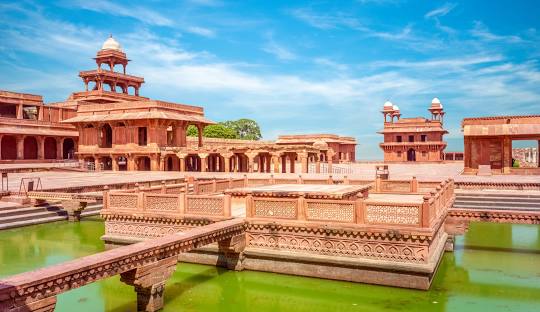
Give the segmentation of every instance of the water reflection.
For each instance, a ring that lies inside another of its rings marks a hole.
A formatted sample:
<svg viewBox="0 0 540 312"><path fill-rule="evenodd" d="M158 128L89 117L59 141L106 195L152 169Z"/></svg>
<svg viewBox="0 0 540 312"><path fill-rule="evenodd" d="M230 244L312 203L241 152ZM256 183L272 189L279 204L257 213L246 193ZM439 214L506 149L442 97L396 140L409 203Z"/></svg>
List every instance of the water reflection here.
<svg viewBox="0 0 540 312"><path fill-rule="evenodd" d="M420 291L256 272L234 272L208 266L188 264L179 264L175 273L168 282L165 295L165 311L388 311L531 311L536 309L540 303L540 249L539 226L494 224L479 224L471 224L468 234L456 239L456 252L445 254L430 291ZM0 232L0 277L83 256L104 250L103 244L99 238L103 233L103 223L97 219L87 219L80 223L59 222ZM117 276L62 294L58 300L57 311L133 311L135 307L135 293L131 287L120 282Z"/></svg>

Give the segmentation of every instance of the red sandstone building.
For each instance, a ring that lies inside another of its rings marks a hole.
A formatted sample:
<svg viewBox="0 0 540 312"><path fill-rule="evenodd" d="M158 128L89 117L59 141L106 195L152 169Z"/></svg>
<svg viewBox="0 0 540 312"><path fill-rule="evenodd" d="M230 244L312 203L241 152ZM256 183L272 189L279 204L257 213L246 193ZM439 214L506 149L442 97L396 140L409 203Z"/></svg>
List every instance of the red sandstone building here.
<svg viewBox="0 0 540 312"><path fill-rule="evenodd" d="M462 128L464 136L464 173L475 174L540 174L539 163L535 167L521 168L515 168L512 163L513 157L512 150L512 141L532 140L540 144L540 115L531 115L529 116L501 116L470 118L465 118L462 122ZM540 157L536 157L537 162ZM540 151L537 147L536 151Z"/></svg>
<svg viewBox="0 0 540 312"><path fill-rule="evenodd" d="M77 146L78 133L75 127L69 124L61 124L62 120L75 116L76 111L69 108L53 105L45 106L41 96L36 95L4 91L0 91L0 159L1 163L22 162L35 162L52 161L66 159L74 159Z"/></svg>
<svg viewBox="0 0 540 312"><path fill-rule="evenodd" d="M202 139L202 132L205 126L214 123L204 117L204 109L200 107L153 100L139 95L139 89L144 82L144 78L126 74L126 70L129 60L118 42L110 36L105 42L94 59L98 68L87 71L80 71L79 76L84 81L85 90L71 94L67 101L44 106L40 96L27 95L4 92L0 98L0 116L0 135L2 139L2 158L15 160L30 159L78 158L81 163L90 170L163 170L233 172L308 172L310 168L319 173L321 162L327 163L326 168L331 172L333 163L354 161L356 141L352 138L327 135L283 136L277 142L212 139ZM188 125L195 125L198 130L198 139L192 140L186 137Z"/></svg>
<svg viewBox="0 0 540 312"><path fill-rule="evenodd" d="M443 152L447 144L443 139L444 134L448 133L443 127L443 118L444 114L443 107L438 98L434 98L428 111L431 113L431 119L427 119L422 117L410 118L401 118L401 114L398 106L394 105L390 102L386 102L383 107L382 113L384 117L384 129L380 132L384 137L384 142L379 145L384 152L384 162L438 162L443 161L444 157Z"/></svg>

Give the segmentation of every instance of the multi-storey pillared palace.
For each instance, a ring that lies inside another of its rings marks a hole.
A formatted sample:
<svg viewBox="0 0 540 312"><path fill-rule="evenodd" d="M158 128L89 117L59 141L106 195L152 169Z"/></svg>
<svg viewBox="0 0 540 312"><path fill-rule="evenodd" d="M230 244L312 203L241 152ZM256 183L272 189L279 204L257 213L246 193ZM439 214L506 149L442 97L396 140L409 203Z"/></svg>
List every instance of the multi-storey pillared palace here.
<svg viewBox="0 0 540 312"><path fill-rule="evenodd" d="M34 160L43 161L55 158L77 158L87 168L98 170L165 170L231 172L307 172L310 167L318 171L322 162L327 163L326 169L331 171L333 163L354 161L356 141L352 138L341 137L333 135L315 135L283 137L276 141L255 141L212 139L202 139L203 127L215 123L205 118L203 107L153 100L139 95L140 86L144 83L144 78L126 74L126 70L129 60L116 40L110 36L105 42L95 58L97 69L79 72L86 90L74 93L64 102L44 106L40 96L6 92L0 93L0 129L2 156L1 160L18 161ZM193 124L198 130L198 139L187 138L187 128ZM15 130L9 127L13 123L17 125Z"/></svg>
<svg viewBox="0 0 540 312"><path fill-rule="evenodd" d="M384 142L379 145L384 152L384 162L436 162L443 161L444 157L443 152L447 144L443 139L443 135L448 133L443 127L443 119L444 113L442 104L438 98L434 98L429 109L428 109L431 114L431 119L427 119L423 117L409 118L401 118L401 114L398 106L388 101L384 104L382 112L384 119L384 129L378 133L384 134Z"/></svg>

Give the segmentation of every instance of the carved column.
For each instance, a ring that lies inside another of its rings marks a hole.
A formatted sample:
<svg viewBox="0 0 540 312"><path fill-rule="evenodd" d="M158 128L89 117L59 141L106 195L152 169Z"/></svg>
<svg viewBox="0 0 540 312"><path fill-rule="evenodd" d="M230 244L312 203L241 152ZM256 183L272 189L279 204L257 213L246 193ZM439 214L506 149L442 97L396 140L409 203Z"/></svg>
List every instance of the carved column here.
<svg viewBox="0 0 540 312"><path fill-rule="evenodd" d="M63 143L64 139L59 138L55 138L57 146L56 152L57 151L56 159L60 160L63 159Z"/></svg>
<svg viewBox="0 0 540 312"><path fill-rule="evenodd" d="M223 154L222 154L224 161L224 172L231 172L231 160L234 156L234 154L232 153L225 153Z"/></svg>
<svg viewBox="0 0 540 312"><path fill-rule="evenodd" d="M248 168L247 168L250 173L254 172L254 160L257 154L258 153L246 153L246 155L248 159Z"/></svg>
<svg viewBox="0 0 540 312"><path fill-rule="evenodd" d="M223 267L233 270L240 271L244 269L244 261L245 257L244 252L246 245L246 234L241 234L225 240L218 242L219 252L218 260L217 265Z"/></svg>
<svg viewBox="0 0 540 312"><path fill-rule="evenodd" d="M114 155L110 155L112 163L112 170L115 171L119 171L118 159L119 158Z"/></svg>
<svg viewBox="0 0 540 312"><path fill-rule="evenodd" d="M156 171L160 170L160 161L159 163L160 158L159 155L151 155L150 159L151 163L150 170L152 171Z"/></svg>
<svg viewBox="0 0 540 312"><path fill-rule="evenodd" d="M290 157L290 173L295 173L295 160L296 156L291 154L289 157Z"/></svg>
<svg viewBox="0 0 540 312"><path fill-rule="evenodd" d="M202 137L203 135L203 130L204 128L200 125L199 124L197 125L198 131L198 147L202 147L203 145Z"/></svg>
<svg viewBox="0 0 540 312"><path fill-rule="evenodd" d="M37 137L38 149L38 157L36 157L40 160L43 160L45 157L45 149L44 144L45 138L43 137Z"/></svg>
<svg viewBox="0 0 540 312"><path fill-rule="evenodd" d="M23 106L24 105L20 104L18 106L17 104L16 118L19 119L23 119Z"/></svg>
<svg viewBox="0 0 540 312"><path fill-rule="evenodd" d="M163 308L163 300L166 280L169 278L176 269L177 257L174 256L131 270L121 274L121 281L134 287L137 294L137 311L146 311L150 312L157 311Z"/></svg>
<svg viewBox="0 0 540 312"><path fill-rule="evenodd" d="M99 157L95 157L94 160L95 171L101 171L100 160L99 162Z"/></svg>
<svg viewBox="0 0 540 312"><path fill-rule="evenodd" d="M17 147L16 145L17 153L17 159L22 160L20 159L24 159L24 136L18 136L16 137L16 141Z"/></svg>
<svg viewBox="0 0 540 312"><path fill-rule="evenodd" d="M206 153L200 153L199 155L201 163L201 172L205 172L207 171L208 161L208 154Z"/></svg>
<svg viewBox="0 0 540 312"><path fill-rule="evenodd" d="M280 171L280 153L274 153L271 155L271 159L273 166L273 173L279 173Z"/></svg>
<svg viewBox="0 0 540 312"><path fill-rule="evenodd" d="M299 157L301 162L301 172L304 173L308 173L308 154L306 153L302 153L298 155L300 156Z"/></svg>
<svg viewBox="0 0 540 312"><path fill-rule="evenodd" d="M178 153L176 154L179 159L180 164L179 169L182 172L186 171L185 168L185 159L187 156L187 154L182 153Z"/></svg>
<svg viewBox="0 0 540 312"><path fill-rule="evenodd" d="M127 158L127 170L130 171L134 171L136 170L135 161L134 157L131 155L129 155L125 158Z"/></svg>

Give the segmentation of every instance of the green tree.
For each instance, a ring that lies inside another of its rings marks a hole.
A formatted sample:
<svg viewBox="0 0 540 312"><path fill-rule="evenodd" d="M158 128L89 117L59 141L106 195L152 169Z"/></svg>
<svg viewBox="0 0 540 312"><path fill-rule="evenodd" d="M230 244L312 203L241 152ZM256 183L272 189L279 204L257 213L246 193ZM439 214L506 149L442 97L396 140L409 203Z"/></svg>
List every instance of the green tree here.
<svg viewBox="0 0 540 312"><path fill-rule="evenodd" d="M236 132L232 129L229 128L222 124L217 124L213 125L209 125L204 128L203 133L203 137L214 138L236 139L237 137ZM196 126L190 125L187 129L187 136L198 136L198 130Z"/></svg>
<svg viewBox="0 0 540 312"><path fill-rule="evenodd" d="M260 128L256 121L249 119L241 119L234 121L226 121L222 123L229 128L234 129L237 134L238 139L250 140L258 140L262 138Z"/></svg>

